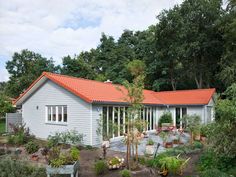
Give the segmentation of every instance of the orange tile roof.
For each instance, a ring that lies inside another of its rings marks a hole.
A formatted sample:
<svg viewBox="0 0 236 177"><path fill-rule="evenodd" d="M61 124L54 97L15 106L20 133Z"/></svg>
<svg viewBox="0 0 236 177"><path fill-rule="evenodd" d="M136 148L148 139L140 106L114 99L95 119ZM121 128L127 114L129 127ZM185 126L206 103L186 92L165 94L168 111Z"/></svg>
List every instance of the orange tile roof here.
<svg viewBox="0 0 236 177"><path fill-rule="evenodd" d="M91 80L79 78L46 72L42 72L44 73L22 94L16 99L15 103L23 97L42 77L45 77L76 95L86 101L90 103L98 102L107 103L126 103L125 99L125 95L127 91L124 86L115 84L107 83ZM154 104L158 105L171 104L207 104L215 91L215 89L204 89L200 90L178 91L160 92L156 92L149 90L143 90L144 97L143 104Z"/></svg>
<svg viewBox="0 0 236 177"><path fill-rule="evenodd" d="M211 89L203 89L187 90L171 91L167 91L157 92L156 91L155 96L164 102L168 105L189 105L187 104L196 105L203 105L208 104L210 100L215 92L215 89L213 88L209 88Z"/></svg>

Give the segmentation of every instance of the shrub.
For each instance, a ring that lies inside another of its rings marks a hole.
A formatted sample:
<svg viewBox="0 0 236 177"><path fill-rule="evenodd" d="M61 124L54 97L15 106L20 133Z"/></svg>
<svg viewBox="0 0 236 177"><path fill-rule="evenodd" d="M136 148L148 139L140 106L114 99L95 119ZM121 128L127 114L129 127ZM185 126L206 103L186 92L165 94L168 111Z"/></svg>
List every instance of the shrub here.
<svg viewBox="0 0 236 177"><path fill-rule="evenodd" d="M12 134L8 136L7 140L9 144L18 145L22 145L32 140L33 138L34 140L34 136L29 134L29 128L27 128L26 129L25 124L20 125L16 125L10 124L10 126L13 131L13 133Z"/></svg>
<svg viewBox="0 0 236 177"><path fill-rule="evenodd" d="M38 168L31 166L24 162L9 160L11 159L1 159L0 164L0 176L3 177L18 177L22 176L27 177L47 177L45 168Z"/></svg>
<svg viewBox="0 0 236 177"><path fill-rule="evenodd" d="M165 112L165 113L161 115L159 122L159 126L163 125L161 124L164 123L172 123L173 121L172 116L170 112Z"/></svg>
<svg viewBox="0 0 236 177"><path fill-rule="evenodd" d="M194 141L193 144L193 148L203 149L201 148L203 148L203 144L202 143L198 141Z"/></svg>
<svg viewBox="0 0 236 177"><path fill-rule="evenodd" d="M150 159L146 161L146 165L149 167L158 168L162 167L161 166L160 160L168 156L169 155L165 152L163 153L161 153L154 158L152 159Z"/></svg>
<svg viewBox="0 0 236 177"><path fill-rule="evenodd" d="M167 156L169 157L164 157L160 159L161 168L163 169L167 168L170 173L176 174L180 172L181 172L182 168L183 170L184 164L186 164L187 163L189 159L186 160L175 156Z"/></svg>
<svg viewBox="0 0 236 177"><path fill-rule="evenodd" d="M131 172L129 170L125 169L120 172L120 173L122 177L131 177Z"/></svg>
<svg viewBox="0 0 236 177"><path fill-rule="evenodd" d="M107 170L108 169L107 164L105 161L101 160L100 160L98 161L94 164L94 166L95 174L98 175L100 175L105 174L105 173Z"/></svg>
<svg viewBox="0 0 236 177"><path fill-rule="evenodd" d="M225 173L220 171L220 170L213 168L214 169L209 169L204 171L200 173L200 177L217 177L215 176L220 177L229 177L229 175Z"/></svg>
<svg viewBox="0 0 236 177"><path fill-rule="evenodd" d="M77 131L73 130L69 131L61 132L57 132L53 135L49 135L48 138L48 147L52 147L56 146L60 143L65 144L70 144L74 145L79 144L81 143L83 139L83 135L78 133Z"/></svg>
<svg viewBox="0 0 236 177"><path fill-rule="evenodd" d="M147 142L147 145L154 145L154 142L150 137Z"/></svg>
<svg viewBox="0 0 236 177"><path fill-rule="evenodd" d="M79 159L80 152L76 147L72 147L70 150L70 155L73 160L76 161Z"/></svg>
<svg viewBox="0 0 236 177"><path fill-rule="evenodd" d="M39 148L38 144L34 143L36 142L31 141L29 142L25 145L26 151L30 154L37 152Z"/></svg>

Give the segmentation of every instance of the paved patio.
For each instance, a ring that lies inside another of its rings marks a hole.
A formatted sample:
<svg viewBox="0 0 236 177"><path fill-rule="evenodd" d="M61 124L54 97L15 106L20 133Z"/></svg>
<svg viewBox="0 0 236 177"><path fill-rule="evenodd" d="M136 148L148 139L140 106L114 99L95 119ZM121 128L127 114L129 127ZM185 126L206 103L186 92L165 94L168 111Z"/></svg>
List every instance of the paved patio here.
<svg viewBox="0 0 236 177"><path fill-rule="evenodd" d="M148 133L148 138L143 138L140 143L138 147L138 151L139 155L144 155L145 153L146 145L149 138L150 138L155 142L154 145L154 153L155 153L158 142L159 143L161 144L159 148L157 153L160 153L166 151L166 149L167 148L163 147L163 142L161 138L157 135L154 133ZM116 151L122 152L126 152L126 148L128 147L124 144L123 139L119 140L115 140L110 143L110 147L109 149ZM190 135L186 133L183 133L183 135L181 135L181 142L183 142L185 144L189 141L190 137ZM178 146L179 145L174 145L174 147ZM170 138L172 138L171 136Z"/></svg>

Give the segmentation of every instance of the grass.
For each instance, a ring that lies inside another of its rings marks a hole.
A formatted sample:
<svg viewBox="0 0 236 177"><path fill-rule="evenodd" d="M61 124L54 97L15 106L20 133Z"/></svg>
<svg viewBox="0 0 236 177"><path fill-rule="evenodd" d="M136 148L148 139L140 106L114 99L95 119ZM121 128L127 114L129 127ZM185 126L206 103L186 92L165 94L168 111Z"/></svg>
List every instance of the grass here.
<svg viewBox="0 0 236 177"><path fill-rule="evenodd" d="M5 119L0 119L0 134L5 132Z"/></svg>

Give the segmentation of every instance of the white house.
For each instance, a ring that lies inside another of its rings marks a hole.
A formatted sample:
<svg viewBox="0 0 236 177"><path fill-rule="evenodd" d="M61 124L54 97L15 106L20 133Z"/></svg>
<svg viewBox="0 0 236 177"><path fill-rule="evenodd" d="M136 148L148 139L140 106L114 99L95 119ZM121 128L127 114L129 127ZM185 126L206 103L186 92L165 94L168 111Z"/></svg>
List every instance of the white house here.
<svg viewBox="0 0 236 177"><path fill-rule="evenodd" d="M22 107L22 114L23 122L29 127L31 132L37 137L46 139L52 132L70 130L74 129L85 135L84 143L90 145L99 145L101 137L98 136L96 132L98 127L98 121L103 115L103 121L112 122L117 123L118 127L112 138L121 137L125 131L125 122L126 112L128 104L124 100L124 94L116 87L119 87L124 93L127 92L123 86L110 83L111 82L106 83L90 80L62 75L44 72L27 90L16 99L15 104ZM170 91L162 92L156 92L148 90L143 90L144 98L144 108L140 110L141 118L149 122L147 129L148 131L154 130L162 113L166 110L170 110L174 121L174 125L178 128L182 126L181 117L186 114L196 114L200 116L203 124L209 122L214 118L213 111L213 96L215 92L215 89L199 89L195 90ZM107 125L107 133L109 130L109 123Z"/></svg>

